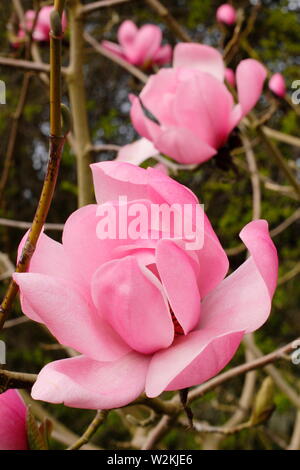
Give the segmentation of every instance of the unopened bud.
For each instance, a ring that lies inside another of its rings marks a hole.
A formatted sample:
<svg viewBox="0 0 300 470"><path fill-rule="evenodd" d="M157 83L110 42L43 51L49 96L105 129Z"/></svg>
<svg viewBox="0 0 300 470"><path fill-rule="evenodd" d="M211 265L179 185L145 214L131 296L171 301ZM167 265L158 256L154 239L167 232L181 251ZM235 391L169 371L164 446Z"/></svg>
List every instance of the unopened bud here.
<svg viewBox="0 0 300 470"><path fill-rule="evenodd" d="M263 382L256 396L253 408L251 417L250 419L251 425L257 425L262 423L268 420L271 416L275 408L274 399L274 383L271 377L267 377Z"/></svg>

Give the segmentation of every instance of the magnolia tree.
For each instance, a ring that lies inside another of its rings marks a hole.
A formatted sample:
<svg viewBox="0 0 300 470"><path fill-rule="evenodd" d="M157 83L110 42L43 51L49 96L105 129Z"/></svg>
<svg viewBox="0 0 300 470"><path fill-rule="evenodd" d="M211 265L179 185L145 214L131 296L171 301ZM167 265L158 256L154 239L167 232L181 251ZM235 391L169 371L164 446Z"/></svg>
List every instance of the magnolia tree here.
<svg viewBox="0 0 300 470"><path fill-rule="evenodd" d="M299 114L298 83L292 66L284 79L285 62L296 63L297 50L285 55L264 55L269 46L258 35L273 10L283 23L288 15L291 30L296 16L289 2L266 6L256 2L194 2L190 14L187 5L179 7L176 2L115 0L35 2L13 1L4 20L9 28L0 62L5 77L2 132L1 219L1 272L3 298L0 309L2 336L0 383L0 449L165 449L272 448L300 449L299 331L295 277L298 273L296 228L300 215L298 205L300 194L298 162L300 139L293 134ZM48 166L43 166L44 144L39 134L49 133ZM16 107L10 126L6 125L11 108ZM22 216L32 217L33 223L21 222ZM279 250L281 271L277 289ZM96 410L91 422L91 412L78 410ZM20 150L18 137L25 142ZM18 246L15 267L13 257Z"/></svg>

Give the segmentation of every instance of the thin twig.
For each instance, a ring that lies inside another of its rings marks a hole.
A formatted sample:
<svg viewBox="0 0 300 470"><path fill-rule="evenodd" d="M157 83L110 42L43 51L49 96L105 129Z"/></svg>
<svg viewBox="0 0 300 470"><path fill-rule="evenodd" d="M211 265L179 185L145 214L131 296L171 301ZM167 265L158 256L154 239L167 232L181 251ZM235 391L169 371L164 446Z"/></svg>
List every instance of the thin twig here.
<svg viewBox="0 0 300 470"><path fill-rule="evenodd" d="M222 373L191 391L188 398L189 403L202 396L211 390L236 377L249 371L264 367L282 358L283 355L289 353L294 350L295 341L292 341L286 345L266 355L241 365L233 368L227 371ZM296 341L300 341L300 337Z"/></svg>
<svg viewBox="0 0 300 470"><path fill-rule="evenodd" d="M4 218L0 218L0 226L15 227L13 228L22 229L28 229L31 227L32 223L23 221L18 221ZM44 226L45 230L55 230L62 231L64 227L64 224L46 223Z"/></svg>
<svg viewBox="0 0 300 470"><path fill-rule="evenodd" d="M156 443L164 436L169 429L174 419L174 417L167 416L163 416L159 422L149 433L145 442L142 447L142 450L149 450L154 448Z"/></svg>
<svg viewBox="0 0 300 470"><path fill-rule="evenodd" d="M243 132L242 136L242 140L244 145L246 157L249 169L252 187L252 208L253 212L252 216L252 220L256 220L260 218L261 212L261 194L260 181L258 175L258 171L255 157L251 143L247 136Z"/></svg>
<svg viewBox="0 0 300 470"><path fill-rule="evenodd" d="M33 374L17 372L10 371L4 370L0 370L0 393L2 393L8 389L26 389L30 390L37 378L37 375Z"/></svg>
<svg viewBox="0 0 300 470"><path fill-rule="evenodd" d="M278 279L278 285L281 285L289 281L299 274L300 272L300 262L297 262L295 266L289 271L283 275L283 276Z"/></svg>
<svg viewBox="0 0 300 470"><path fill-rule="evenodd" d="M41 194L32 225L16 268L16 272L26 272L47 216L53 196L56 184L61 156L66 136L61 134L61 107L60 84L60 69L56 64L60 64L61 44L61 35L57 34L57 29L61 28L61 25L56 25L56 31L52 31L50 36L51 48L51 71L50 75L51 91L51 102L50 125L51 130L49 156L49 162ZM15 298L18 292L18 287L14 280L11 280L7 291L0 307L0 330L1 330ZM55 123L54 120L60 121Z"/></svg>
<svg viewBox="0 0 300 470"><path fill-rule="evenodd" d="M164 5L160 1L156 0L144 0L162 19L169 27L180 40L186 42L190 42L193 40L190 36L181 26L175 19Z"/></svg>
<svg viewBox="0 0 300 470"><path fill-rule="evenodd" d="M300 411L300 396L293 387L291 387L283 377L275 366L271 364L266 365L265 369L272 378L277 387L282 391L295 407L297 407ZM251 337L246 336L244 340L248 347L253 353L257 358L262 358L263 354L258 347L254 342ZM295 343L291 343L293 344L292 350L295 350Z"/></svg>
<svg viewBox="0 0 300 470"><path fill-rule="evenodd" d="M84 15L92 13L102 8L107 7L112 7L121 4L129 2L133 0L100 0L102 1L97 1L90 4L84 5L79 9L78 15Z"/></svg>
<svg viewBox="0 0 300 470"><path fill-rule="evenodd" d="M277 146L271 141L269 139L262 127L258 126L257 129L258 134L265 145L270 155L274 158L277 163L277 165L281 168L291 185L294 189L299 199L300 199L300 184L297 180Z"/></svg>
<svg viewBox="0 0 300 470"><path fill-rule="evenodd" d="M84 433L75 443L70 446L67 450L75 450L79 449L84 445L88 443L93 435L95 434L99 427L99 426L103 424L107 417L109 412L109 410L98 410L95 417L88 427Z"/></svg>
<svg viewBox="0 0 300 470"><path fill-rule="evenodd" d="M32 399L28 392L21 390L20 392L26 404L30 405L30 408L34 416L41 422L47 419L52 422L53 430L51 436L57 441L67 446L72 445L73 442L78 440L79 436L66 427L66 426L59 421L51 414L39 403L35 400ZM82 447L82 450L100 450L99 447L92 444L87 444Z"/></svg>
<svg viewBox="0 0 300 470"><path fill-rule="evenodd" d="M35 72L43 72L50 73L50 66L49 64L39 63L31 61L18 59L4 57L0 57L0 65L5 66L11 67L15 69L17 68L24 70Z"/></svg>
<svg viewBox="0 0 300 470"><path fill-rule="evenodd" d="M68 1L68 10L70 30L70 62L67 75L67 81L73 124L73 133L75 142L77 173L78 199L78 206L80 207L94 202L94 196L91 171L89 166L92 162L92 158L90 150L91 145L91 141L87 110L86 97L83 68L84 68L84 50L83 27L83 18L77 15L82 3L78 0Z"/></svg>
<svg viewBox="0 0 300 470"><path fill-rule="evenodd" d="M270 234L272 238L275 237L281 233L285 230L291 225L295 222L300 219L300 209L297 209L293 214L286 219L276 227L274 229L270 230ZM246 249L245 245L241 243L235 247L226 250L227 255L232 256L237 255L241 253L246 250ZM1 218L0 220L0 225L1 223Z"/></svg>
<svg viewBox="0 0 300 470"><path fill-rule="evenodd" d="M286 143L293 146L300 147L300 138L295 136L290 135L271 128L267 126L263 126L263 130L265 134L269 137L273 138L281 142Z"/></svg>
<svg viewBox="0 0 300 470"><path fill-rule="evenodd" d="M8 320L5 324L3 328L4 329L12 328L12 327L16 326L29 322L30 320L28 317L24 316L14 319Z"/></svg>
<svg viewBox="0 0 300 470"><path fill-rule="evenodd" d="M117 56L109 51L104 47L87 32L85 31L84 36L85 41L91 45L95 51L114 62L123 68L143 83L146 83L149 77L136 67L123 59Z"/></svg>

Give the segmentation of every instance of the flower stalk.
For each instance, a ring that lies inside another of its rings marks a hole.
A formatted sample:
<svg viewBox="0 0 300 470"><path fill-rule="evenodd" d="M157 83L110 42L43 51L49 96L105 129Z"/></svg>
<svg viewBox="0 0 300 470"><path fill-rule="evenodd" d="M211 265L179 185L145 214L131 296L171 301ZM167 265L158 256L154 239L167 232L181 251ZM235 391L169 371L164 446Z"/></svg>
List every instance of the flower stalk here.
<svg viewBox="0 0 300 470"><path fill-rule="evenodd" d="M67 125L62 133L61 110L61 44L62 38L61 17L65 1L60 0L56 0L54 4L54 10L51 16L50 51L50 128L49 151L49 160L46 174L37 209L25 244L23 250L16 267L16 273L26 272L34 252L48 214L55 188L58 174L61 157L66 136L69 130ZM0 307L0 331L4 324L18 291L18 286L12 279ZM64 115L67 114L64 107Z"/></svg>

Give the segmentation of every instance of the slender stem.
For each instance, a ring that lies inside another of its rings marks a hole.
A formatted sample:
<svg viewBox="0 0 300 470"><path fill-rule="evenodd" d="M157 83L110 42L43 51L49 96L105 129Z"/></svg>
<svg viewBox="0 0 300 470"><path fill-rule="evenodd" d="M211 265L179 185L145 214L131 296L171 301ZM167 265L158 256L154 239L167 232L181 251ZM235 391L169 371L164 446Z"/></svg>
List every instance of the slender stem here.
<svg viewBox="0 0 300 470"><path fill-rule="evenodd" d="M286 273L280 278L279 277L277 285L281 285L289 281L294 278L294 277L300 273L300 262L298 262L291 270Z"/></svg>
<svg viewBox="0 0 300 470"><path fill-rule="evenodd" d="M162 19L169 27L180 40L186 42L190 42L193 40L192 39L189 35L181 26L170 13L168 10L160 1L156 0L145 0L145 1Z"/></svg>
<svg viewBox="0 0 300 470"><path fill-rule="evenodd" d="M211 390L233 378L252 370L264 367L282 358L284 354L288 354L294 350L295 340L276 350L271 353L241 365L233 368L217 376L196 388L190 392L188 399L189 403L202 396ZM299 337L296 341L300 341Z"/></svg>
<svg viewBox="0 0 300 470"><path fill-rule="evenodd" d="M148 436L142 447L142 450L149 450L154 448L156 443L160 440L162 439L162 438L168 431L175 418L173 417L168 416L164 415L161 419L157 425L150 431Z"/></svg>
<svg viewBox="0 0 300 470"><path fill-rule="evenodd" d="M50 71L50 65L48 64L41 63L25 60L16 59L4 57L0 57L0 65L15 68L13 69L18 68L23 70L37 72L37 73L44 72L49 73Z"/></svg>
<svg viewBox="0 0 300 470"><path fill-rule="evenodd" d="M20 392L26 404L29 405L32 412L35 417L41 422L47 419L52 422L53 430L50 436L56 440L67 446L72 445L73 442L79 439L79 436L69 429L63 424L59 421L51 414L41 405L36 401L32 399L28 392L22 390ZM100 450L100 448L91 444L86 444L83 449L86 450Z"/></svg>
<svg viewBox="0 0 300 470"><path fill-rule="evenodd" d="M243 132L242 136L242 140L244 145L246 157L249 169L251 181L252 189L252 197L253 209L252 220L256 220L260 218L261 214L261 191L260 182L258 174L258 170L255 157L251 143L247 136Z"/></svg>
<svg viewBox="0 0 300 470"><path fill-rule="evenodd" d="M54 9L58 11L59 15L62 16L65 5L65 0L54 0Z"/></svg>
<svg viewBox="0 0 300 470"><path fill-rule="evenodd" d="M12 122L10 128L9 135L8 144L4 161L0 182L0 206L3 205L2 200L4 193L5 188L8 180L11 166L13 159L15 146L18 130L19 122L23 112L25 106L28 93L31 76L31 72L27 72L23 77L23 79L20 96L16 110L12 117Z"/></svg>
<svg viewBox="0 0 300 470"><path fill-rule="evenodd" d="M275 160L284 173L286 177L289 181L291 185L294 189L299 199L300 199L300 184L297 180L282 154L281 153L276 145L269 139L265 133L264 129L258 125L257 132L263 142L269 153Z"/></svg>
<svg viewBox="0 0 300 470"><path fill-rule="evenodd" d="M79 15L83 15L87 14L92 13L95 11L104 7L111 7L119 4L126 3L130 2L132 0L100 0L102 1L97 1L90 4L84 5L81 7L78 13Z"/></svg>
<svg viewBox="0 0 300 470"><path fill-rule="evenodd" d="M4 226L17 228L23 230L23 229L27 230L31 227L32 223L23 221L18 221L4 218L0 218L0 226ZM45 230L55 230L62 231L64 226L64 224L46 223L44 226Z"/></svg>
<svg viewBox="0 0 300 470"><path fill-rule="evenodd" d="M34 383L37 377L35 374L24 373L1 370L0 373L0 393L2 393L8 389L15 389L13 388L22 389L28 389L30 390Z"/></svg>
<svg viewBox="0 0 300 470"><path fill-rule="evenodd" d="M268 127L267 126L263 126L263 130L267 136L268 137L274 138L274 139L288 144L293 146L300 147L300 138L295 136L290 135L279 131Z"/></svg>
<svg viewBox="0 0 300 470"><path fill-rule="evenodd" d="M294 406L300 410L300 396L297 392L284 378L279 371L273 364L270 364L265 367L266 371L272 378L277 387L282 391L291 402ZM244 341L249 349L253 352L254 356L258 358L262 358L263 354L257 345L254 343L253 338L246 336Z"/></svg>
<svg viewBox="0 0 300 470"><path fill-rule="evenodd" d="M91 438L96 432L98 430L99 426L103 424L107 417L109 412L109 410L98 410L95 417L88 427L84 433L75 443L70 446L67 450L75 450L79 449L84 445L88 443Z"/></svg>
<svg viewBox="0 0 300 470"><path fill-rule="evenodd" d="M300 209L297 209L293 214L286 219L280 224L276 227L274 229L270 230L270 234L272 238L278 235L288 228L289 226L295 222L300 219ZM232 256L237 255L241 253L246 250L246 246L242 243L234 247L226 250L227 255ZM1 224L1 218L0 220L0 226Z"/></svg>
<svg viewBox="0 0 300 470"><path fill-rule="evenodd" d="M50 125L51 132L49 150L49 161L40 198L33 222L16 268L16 272L26 272L33 254L35 250L37 242L46 220L53 196L56 184L58 173L65 137L61 135L61 114L60 77L60 68L56 67L58 62L60 65L60 55L61 49L58 42L61 42L61 37L51 37L52 44L51 49L50 61L52 88L51 102ZM7 291L0 307L0 330L1 330L15 298L18 292L18 286L12 279ZM54 123L55 118L58 122Z"/></svg>
<svg viewBox="0 0 300 470"><path fill-rule="evenodd" d="M92 37L89 33L85 32L84 37L85 41L91 45L96 51L105 57L116 63L126 70L131 74L141 81L142 83L146 83L149 77L136 67L119 57L107 50Z"/></svg>
<svg viewBox="0 0 300 470"><path fill-rule="evenodd" d="M88 121L85 89L84 85L83 66L84 63L83 58L83 22L78 13L82 3L78 0L71 0L68 2L69 10L69 19L71 35L70 40L70 64L67 76L67 80L73 121L73 127L75 142L77 166L78 190L78 207L83 206L88 204L94 202L94 198L91 171L89 167L92 161L90 149L91 144Z"/></svg>

